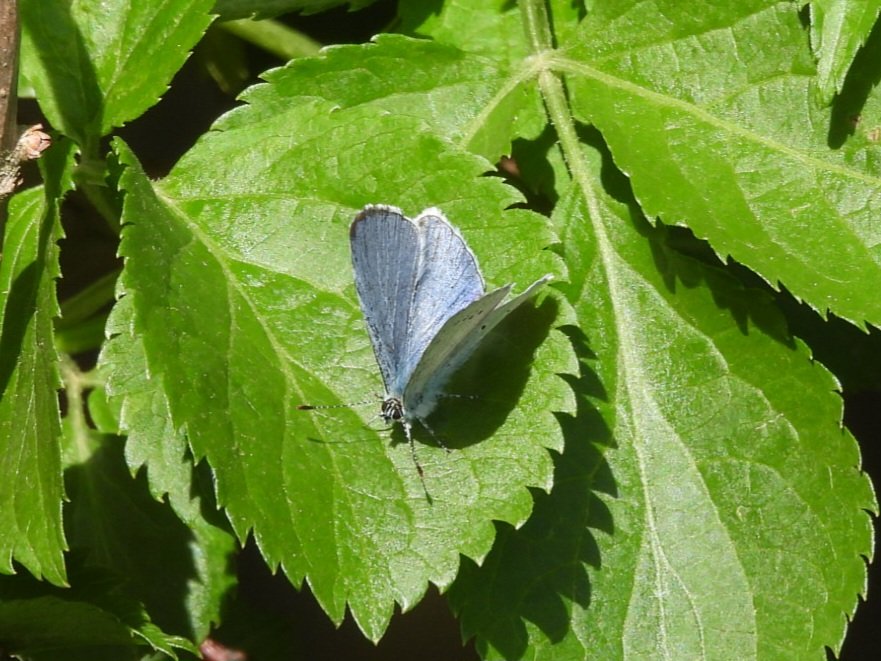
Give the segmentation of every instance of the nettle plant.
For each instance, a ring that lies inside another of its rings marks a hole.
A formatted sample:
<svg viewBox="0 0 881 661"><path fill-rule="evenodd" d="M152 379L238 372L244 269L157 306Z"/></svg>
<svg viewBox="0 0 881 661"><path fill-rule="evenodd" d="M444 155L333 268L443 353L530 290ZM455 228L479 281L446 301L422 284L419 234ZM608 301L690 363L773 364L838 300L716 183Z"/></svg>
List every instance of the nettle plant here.
<svg viewBox="0 0 881 661"><path fill-rule="evenodd" d="M333 45L264 72L160 180L147 177L135 150L114 133L156 104L195 46L219 29L289 47L296 37L273 22L227 20L326 10L338 0L20 0L22 88L30 87L55 141L40 161L43 182L10 198L1 270L2 318L0 341L0 647L27 659L193 658L233 616L224 608L236 584L234 553L250 537L268 567L309 588L332 623L350 615L368 640L380 641L396 608L413 609L432 584L439 588L477 652L487 659L819 659L839 650L867 580L876 501L854 438L842 424L841 384L878 388L870 327L881 321L881 33L871 33L881 3L675 2L536 0L401 2L387 28L368 43ZM496 329L447 386L450 393L430 419L449 452L416 426L424 489L399 426L389 431L375 420L379 405L303 411L299 406L349 404L383 390L353 286L347 230L356 212L369 203L392 204L414 217L423 207L441 207L473 248L490 287L517 282L517 291L549 272L555 280ZM62 264L90 259L87 252L66 256L61 227L72 195L87 201L117 239L122 267L57 301ZM259 656L234 637L226 643L256 658L291 658L291 650Z"/></svg>

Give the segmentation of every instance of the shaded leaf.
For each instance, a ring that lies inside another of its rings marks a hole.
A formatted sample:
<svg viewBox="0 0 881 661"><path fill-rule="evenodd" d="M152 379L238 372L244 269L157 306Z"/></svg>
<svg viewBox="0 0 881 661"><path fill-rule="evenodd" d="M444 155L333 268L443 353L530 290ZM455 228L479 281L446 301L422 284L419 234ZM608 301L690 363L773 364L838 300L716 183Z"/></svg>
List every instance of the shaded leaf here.
<svg viewBox="0 0 881 661"><path fill-rule="evenodd" d="M0 272L0 302L2 309L0 344L0 452L0 573L14 573L13 559L38 576L60 585L67 583L62 553L66 547L62 529L61 504L63 493L61 470L58 357L53 345L53 318L59 313L54 283L59 271L57 242L61 236L58 207L62 196L70 188L71 144L60 145L45 156L47 186L25 191L14 196L10 202Z"/></svg>
<svg viewBox="0 0 881 661"><path fill-rule="evenodd" d="M168 657L177 658L175 649L194 649L186 640L164 634L151 622L142 608L119 590L119 584L105 573L83 566L77 557L71 565L71 588L63 589L38 583L28 576L0 577L0 637L3 641L4 651L21 655L29 659L93 659L97 661L114 661L140 658L148 647L161 652Z"/></svg>
<svg viewBox="0 0 881 661"><path fill-rule="evenodd" d="M25 74L36 89L41 108L53 126L90 150L97 147L97 140L115 128L137 117L157 102L212 19L208 13L214 0L84 0L74 3L67 0L24 0L21 4L22 38L22 64Z"/></svg>

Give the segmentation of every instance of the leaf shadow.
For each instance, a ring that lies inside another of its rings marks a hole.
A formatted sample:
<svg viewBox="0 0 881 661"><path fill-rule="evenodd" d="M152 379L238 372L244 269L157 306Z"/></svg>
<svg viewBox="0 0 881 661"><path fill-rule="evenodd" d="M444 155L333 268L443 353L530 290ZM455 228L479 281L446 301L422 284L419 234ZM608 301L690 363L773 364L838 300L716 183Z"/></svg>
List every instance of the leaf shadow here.
<svg viewBox="0 0 881 661"><path fill-rule="evenodd" d="M438 440L431 437L434 432L450 450L460 449L480 442L492 436L504 423L523 395L531 372L535 353L548 336L558 313L559 304L549 295L537 306L526 303L515 310L484 338L476 351L454 375L445 389L447 396L441 398L439 405L429 417L431 433L417 425L414 429L414 438L429 444L437 444ZM393 443L407 442L402 429L397 424L393 432Z"/></svg>
<svg viewBox="0 0 881 661"><path fill-rule="evenodd" d="M828 129L827 144L832 149L839 149L860 128L862 111L870 95L881 80L881 22L876 22L865 43L857 53L849 69L840 92L832 101L832 111ZM879 127L866 127L865 132L877 131ZM877 143L880 139L876 138L870 142Z"/></svg>
<svg viewBox="0 0 881 661"><path fill-rule="evenodd" d="M479 634L478 649L483 657L493 648L505 659L521 659L529 645L528 621L537 626L552 643L562 641L570 629L570 604L575 603L586 610L592 600L587 565L601 570L600 550L592 531L597 530L612 536L614 528L611 512L599 494L617 497L617 486L603 451L613 444L611 431L589 397L607 400L607 394L589 363L596 358L581 330L573 326L562 327L579 359L580 375L562 375L576 394L577 407L575 414L556 413L564 435L565 453L554 455L554 485L550 493L534 490L535 510L520 530L506 523L497 523L497 538L492 550L481 566L465 558L460 573L450 591L450 601L461 620L464 636Z"/></svg>
<svg viewBox="0 0 881 661"><path fill-rule="evenodd" d="M633 213L631 220L637 232L646 238L655 264L667 290L672 295L676 295L680 286L687 289L706 288L718 308L729 313L733 322L743 335L749 335L753 326L789 349L795 348L794 341L766 283L748 269L730 259L728 264L723 264L707 242L697 238L688 228L670 227L659 221L653 226L638 213Z"/></svg>
<svg viewBox="0 0 881 661"><path fill-rule="evenodd" d="M124 440L119 437L94 434L98 445L87 461L65 469L65 489L70 498L64 508L65 533L72 550L82 556L87 566L120 583L119 593L144 605L153 622L166 632L193 638L195 633L187 606L188 601L187 586L201 580L193 560L194 533L175 514L167 502L155 500L149 492L145 471L141 470L134 477L129 471L123 455ZM211 510L207 502L204 511Z"/></svg>

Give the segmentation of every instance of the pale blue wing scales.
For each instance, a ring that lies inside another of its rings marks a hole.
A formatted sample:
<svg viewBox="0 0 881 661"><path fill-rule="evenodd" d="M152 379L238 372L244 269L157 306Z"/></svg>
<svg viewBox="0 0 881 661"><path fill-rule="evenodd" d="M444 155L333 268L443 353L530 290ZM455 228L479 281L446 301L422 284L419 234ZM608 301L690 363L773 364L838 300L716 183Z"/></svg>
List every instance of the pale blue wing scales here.
<svg viewBox="0 0 881 661"><path fill-rule="evenodd" d="M553 276L547 275L535 282L522 293L504 304L501 303L511 289L511 285L506 285L487 294L451 317L434 337L426 349L408 382L403 394L404 407L409 416L420 419L428 415L435 406L445 383L452 375L472 354L486 335L509 314L539 291Z"/></svg>
<svg viewBox="0 0 881 661"><path fill-rule="evenodd" d="M421 245L418 228L397 208L377 205L365 207L356 217L350 228L350 240L355 283L363 314L386 390L390 395L401 396L401 391L393 391L406 362L408 337L412 302L419 271Z"/></svg>
<svg viewBox="0 0 881 661"><path fill-rule="evenodd" d="M399 393L403 393L424 352L440 329L454 314L484 295L484 284L476 259L457 230L451 225L439 210L432 208L424 211L413 221L419 232L421 260L410 312L408 342L404 362L397 376L399 380L393 387Z"/></svg>

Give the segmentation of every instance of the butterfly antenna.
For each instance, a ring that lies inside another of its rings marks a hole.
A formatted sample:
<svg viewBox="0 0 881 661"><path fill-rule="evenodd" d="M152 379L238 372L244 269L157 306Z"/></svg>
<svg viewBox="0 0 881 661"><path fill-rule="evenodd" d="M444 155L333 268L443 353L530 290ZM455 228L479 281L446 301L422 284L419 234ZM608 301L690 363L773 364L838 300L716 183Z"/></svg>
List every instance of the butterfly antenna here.
<svg viewBox="0 0 881 661"><path fill-rule="evenodd" d="M347 404L325 405L319 405L301 404L296 406L296 409L305 411L314 410L349 408L366 405L374 402L376 400L366 400Z"/></svg>

